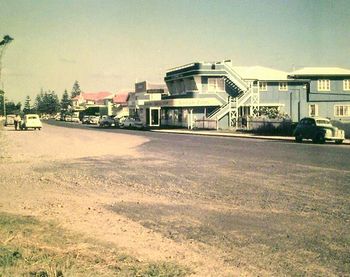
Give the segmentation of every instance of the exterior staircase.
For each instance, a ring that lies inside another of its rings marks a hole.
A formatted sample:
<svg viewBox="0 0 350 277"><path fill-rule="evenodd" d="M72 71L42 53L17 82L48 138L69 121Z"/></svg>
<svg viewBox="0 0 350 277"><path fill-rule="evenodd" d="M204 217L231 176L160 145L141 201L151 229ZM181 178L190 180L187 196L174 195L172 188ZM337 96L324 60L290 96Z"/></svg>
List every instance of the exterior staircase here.
<svg viewBox="0 0 350 277"><path fill-rule="evenodd" d="M259 110L259 95L258 88L253 86L253 83L248 83L241 78L232 68L232 67L224 61L224 66L226 73L224 77L225 83L225 87L239 92L237 97L229 97L226 103L214 110L207 118L219 120L228 114L229 118L229 123L231 127L238 128L238 109L251 99L250 103L251 109L251 115L253 116L257 114Z"/></svg>

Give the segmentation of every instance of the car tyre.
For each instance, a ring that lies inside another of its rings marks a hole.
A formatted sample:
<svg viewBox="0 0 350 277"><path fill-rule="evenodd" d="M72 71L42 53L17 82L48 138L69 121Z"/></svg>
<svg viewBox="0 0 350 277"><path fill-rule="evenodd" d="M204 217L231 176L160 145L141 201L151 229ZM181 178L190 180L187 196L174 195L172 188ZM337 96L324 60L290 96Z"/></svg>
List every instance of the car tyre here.
<svg viewBox="0 0 350 277"><path fill-rule="evenodd" d="M335 140L335 143L338 144L342 144L343 142L343 140Z"/></svg>
<svg viewBox="0 0 350 277"><path fill-rule="evenodd" d="M300 134L296 134L295 137L295 141L298 143L302 143L303 139L302 135Z"/></svg>
<svg viewBox="0 0 350 277"><path fill-rule="evenodd" d="M321 144L325 143L325 139L324 135L319 133L320 134L317 134L313 140L313 143L317 143Z"/></svg>

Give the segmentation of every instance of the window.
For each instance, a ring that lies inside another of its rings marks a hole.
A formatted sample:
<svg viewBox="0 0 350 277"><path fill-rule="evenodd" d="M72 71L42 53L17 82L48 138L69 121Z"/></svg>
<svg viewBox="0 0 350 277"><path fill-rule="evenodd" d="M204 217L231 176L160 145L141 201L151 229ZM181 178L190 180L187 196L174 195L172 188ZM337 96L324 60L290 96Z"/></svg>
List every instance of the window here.
<svg viewBox="0 0 350 277"><path fill-rule="evenodd" d="M318 80L318 91L330 91L330 80L326 80L324 79L322 80Z"/></svg>
<svg viewBox="0 0 350 277"><path fill-rule="evenodd" d="M267 83L265 82L259 82L259 90L262 91L267 91Z"/></svg>
<svg viewBox="0 0 350 277"><path fill-rule="evenodd" d="M224 91L225 86L224 85L224 79L222 78L208 78L208 90L211 91Z"/></svg>
<svg viewBox="0 0 350 277"><path fill-rule="evenodd" d="M318 109L318 105L316 104L310 104L309 107L309 116L318 116L318 111L319 113Z"/></svg>
<svg viewBox="0 0 350 277"><path fill-rule="evenodd" d="M334 108L334 116L341 117L350 117L350 105L335 105Z"/></svg>
<svg viewBox="0 0 350 277"><path fill-rule="evenodd" d="M279 90L282 91L287 91L288 89L288 83L286 82L280 82L279 85Z"/></svg>
<svg viewBox="0 0 350 277"><path fill-rule="evenodd" d="M343 80L343 90L350 90L350 79L346 79L348 80Z"/></svg>

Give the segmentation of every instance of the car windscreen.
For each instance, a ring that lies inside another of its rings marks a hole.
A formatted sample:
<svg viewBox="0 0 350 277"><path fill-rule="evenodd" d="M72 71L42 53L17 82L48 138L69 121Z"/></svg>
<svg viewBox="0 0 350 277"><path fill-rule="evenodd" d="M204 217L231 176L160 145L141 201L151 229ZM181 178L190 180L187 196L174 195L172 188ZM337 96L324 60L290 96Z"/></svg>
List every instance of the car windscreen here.
<svg viewBox="0 0 350 277"><path fill-rule="evenodd" d="M37 119L39 117L33 116L29 116L28 119Z"/></svg>

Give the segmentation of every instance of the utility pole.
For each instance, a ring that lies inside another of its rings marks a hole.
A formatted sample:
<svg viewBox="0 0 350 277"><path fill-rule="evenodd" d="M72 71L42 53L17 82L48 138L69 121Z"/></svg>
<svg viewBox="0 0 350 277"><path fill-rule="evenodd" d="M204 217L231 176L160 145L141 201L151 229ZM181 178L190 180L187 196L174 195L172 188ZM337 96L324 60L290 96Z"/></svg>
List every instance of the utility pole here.
<svg viewBox="0 0 350 277"><path fill-rule="evenodd" d="M9 35L5 35L2 41L0 41L0 83L1 85L1 80L2 62L2 58L4 54L5 50L8 45L13 39ZM5 92L2 90L0 90L0 94L2 94L3 111L3 115L6 116L6 112L5 97Z"/></svg>

